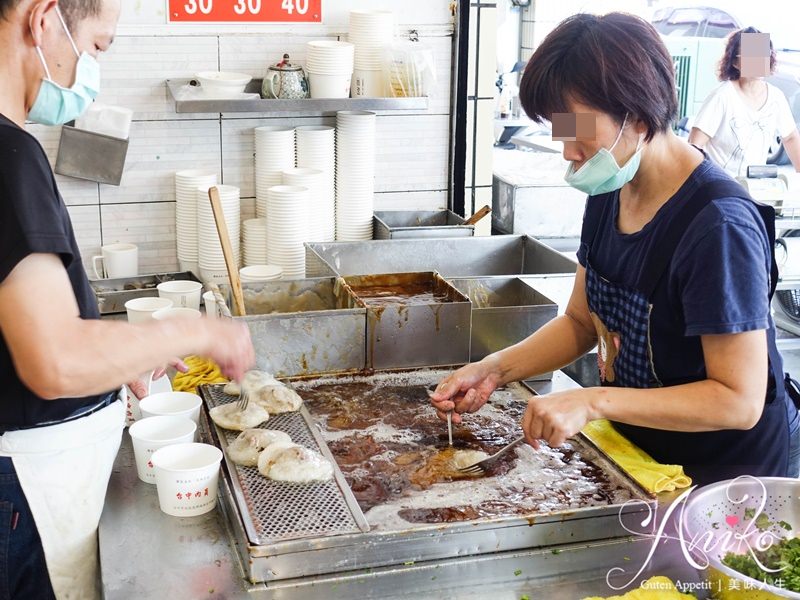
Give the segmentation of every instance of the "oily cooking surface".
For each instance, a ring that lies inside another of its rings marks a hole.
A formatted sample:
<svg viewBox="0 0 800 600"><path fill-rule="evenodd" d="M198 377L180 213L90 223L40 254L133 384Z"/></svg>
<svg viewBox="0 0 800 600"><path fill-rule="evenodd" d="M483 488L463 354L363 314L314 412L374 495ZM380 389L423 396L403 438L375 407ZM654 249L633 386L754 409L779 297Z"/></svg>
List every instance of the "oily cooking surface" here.
<svg viewBox="0 0 800 600"><path fill-rule="evenodd" d="M478 414L466 415L462 425L454 425L452 449L448 447L446 425L437 418L430 404L425 387L440 380L446 372L421 371L413 374L382 374L369 377L322 379L295 385L314 419L319 423L325 440L373 529L407 528L409 523L433 523L462 521L491 517L543 514L563 510L623 502L631 498L628 488L612 480L592 460L594 451L573 440L558 450L544 446L537 452L525 444L507 454L487 476L476 478L459 473L452 465L453 453L459 450L479 450L492 454L521 434L519 423L526 405L527 394L517 385L498 391Z"/></svg>

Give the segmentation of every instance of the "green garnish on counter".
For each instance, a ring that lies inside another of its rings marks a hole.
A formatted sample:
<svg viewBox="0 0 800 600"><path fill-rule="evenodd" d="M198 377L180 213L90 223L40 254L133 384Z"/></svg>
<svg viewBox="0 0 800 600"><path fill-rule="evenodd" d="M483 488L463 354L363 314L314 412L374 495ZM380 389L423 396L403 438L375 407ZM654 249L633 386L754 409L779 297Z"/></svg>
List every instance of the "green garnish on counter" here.
<svg viewBox="0 0 800 600"><path fill-rule="evenodd" d="M783 539L764 551L754 551L760 563L769 569L781 569L777 572L771 573L763 571L750 554L736 554L729 552L722 560L723 564L747 576L770 585L779 587L787 591L800 592L800 538Z"/></svg>

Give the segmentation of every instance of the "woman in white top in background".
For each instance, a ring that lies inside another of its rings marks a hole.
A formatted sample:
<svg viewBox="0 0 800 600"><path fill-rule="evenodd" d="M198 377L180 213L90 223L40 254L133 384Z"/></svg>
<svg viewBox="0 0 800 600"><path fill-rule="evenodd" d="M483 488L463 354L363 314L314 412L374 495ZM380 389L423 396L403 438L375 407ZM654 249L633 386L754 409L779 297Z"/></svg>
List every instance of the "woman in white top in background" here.
<svg viewBox="0 0 800 600"><path fill-rule="evenodd" d="M744 68L742 62L742 34L760 34L756 28L750 27L732 33L729 37L719 68L719 78L722 83L708 96L696 117L688 141L705 150L711 158L733 176L746 176L747 165L766 164L770 146L780 136L787 154L796 170L800 171L800 138L795 121L786 98L781 90L763 80L775 71L776 57L771 40L769 46L769 57L764 56L762 61L749 61L746 52Z"/></svg>

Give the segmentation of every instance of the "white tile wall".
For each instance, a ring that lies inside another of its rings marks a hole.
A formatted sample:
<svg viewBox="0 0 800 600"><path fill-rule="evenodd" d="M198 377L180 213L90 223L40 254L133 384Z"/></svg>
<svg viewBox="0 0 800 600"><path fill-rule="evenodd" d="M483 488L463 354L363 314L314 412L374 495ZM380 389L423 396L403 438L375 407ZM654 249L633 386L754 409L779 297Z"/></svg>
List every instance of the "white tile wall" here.
<svg viewBox="0 0 800 600"><path fill-rule="evenodd" d="M475 122L476 132L476 146L474 173L475 173L475 186L492 186L493 167L494 121L495 100L477 100L477 105Z"/></svg>
<svg viewBox="0 0 800 600"><path fill-rule="evenodd" d="M479 14L480 8L473 6L470 7L469 30L470 50L468 56L468 87L467 92L468 96L477 96L478 44L478 28Z"/></svg>
<svg viewBox="0 0 800 600"><path fill-rule="evenodd" d="M99 196L99 187L97 183L56 175L56 181L67 206L98 205L100 201ZM42 145L52 166L55 166L56 159L61 131L61 127L49 127L38 125L29 125L27 129L37 138Z"/></svg>
<svg viewBox="0 0 800 600"><path fill-rule="evenodd" d="M489 3L470 7L470 41L468 71L468 94L470 98L467 104L467 145L465 183L465 209L468 214L487 204L491 204L491 191L493 168L494 120L496 87L497 49L497 10L494 4Z"/></svg>
<svg viewBox="0 0 800 600"><path fill-rule="evenodd" d="M170 202L153 202L149 203L105 205L101 206L102 232L103 243L135 243L139 248L139 261L140 273L163 272L177 267L177 254L175 244L175 201Z"/></svg>
<svg viewBox="0 0 800 600"><path fill-rule="evenodd" d="M448 193L444 190L440 191L420 192L386 192L375 194L375 210L396 210L400 209L407 210L445 210L448 206Z"/></svg>
<svg viewBox="0 0 800 600"><path fill-rule="evenodd" d="M126 241L139 244L141 273L177 269L174 226L174 171L198 167L219 172L221 181L242 187L242 219L255 217L253 174L253 127L276 123L293 125L331 123L332 119L296 116L264 119L264 115L232 114L177 114L165 83L166 79L188 79L200 70L235 70L263 78L268 64L277 62L287 51L296 62L304 60L306 42L312 39L336 39L346 35L348 11L359 8L387 8L397 12L397 36L407 36L410 30L418 30L421 42L434 50L438 79L428 110L418 115L399 111L379 113L376 185L376 207L382 209L445 209L448 203L453 25L449 0L412 0L400 9L394 0L337 0L335 8L326 8L324 25L301 26L261 25L169 25L166 21L166 0L123 2L122 18L114 48L101 58L103 81L99 102L129 107L135 111L130 144L122 186L116 187L58 177L59 185L69 209L86 264L104 242ZM42 143L51 161L55 163L60 133L58 129L31 125L29 129Z"/></svg>
<svg viewBox="0 0 800 600"><path fill-rule="evenodd" d="M480 24L479 28L480 42L480 49L478 59L478 95L482 98L493 98L496 92L497 48L497 9L492 7L481 7L480 12Z"/></svg>
<svg viewBox="0 0 800 600"><path fill-rule="evenodd" d="M493 192L491 187L475 187L475 205L476 211L487 205L491 206ZM478 236L491 236L491 215L488 215L476 224L475 235Z"/></svg>
<svg viewBox="0 0 800 600"><path fill-rule="evenodd" d="M376 192L447 190L449 173L450 119L448 115L419 115L417 116L386 116L378 119L377 131Z"/></svg>
<svg viewBox="0 0 800 600"><path fill-rule="evenodd" d="M475 163L474 157L475 137L475 116L477 105L477 101L469 101L467 104L466 127L466 160L465 185L469 187L473 186L473 175ZM466 205L470 205L469 200Z"/></svg>
<svg viewBox="0 0 800 600"><path fill-rule="evenodd" d="M123 203L143 203L175 200L174 187L174 172L185 169L208 169L219 172L221 167L220 134L219 121L140 121L133 124L125 170L121 186L100 185L100 204Z"/></svg>
<svg viewBox="0 0 800 600"><path fill-rule="evenodd" d="M267 71L268 66L279 62L285 53L289 54L292 63L304 64L306 57L306 44L310 41L320 39L337 40L338 36L312 36L290 35L275 36L253 35L244 36L224 36L219 38L219 49L220 69L226 71L243 72L258 78L263 78Z"/></svg>
<svg viewBox="0 0 800 600"><path fill-rule="evenodd" d="M135 120L146 120L207 119L215 115L176 114L174 104L165 83L166 79L187 79L193 77L197 72L209 70L214 71L219 70L219 38L215 36L171 37L134 36L117 38L108 53L101 56L100 61L102 72L102 89L98 101L109 104L123 106L135 111Z"/></svg>
<svg viewBox="0 0 800 600"><path fill-rule="evenodd" d="M100 213L100 206L96 204L93 206L69 206L68 209L76 234L84 266L91 275L92 272L92 257L99 254L102 243ZM95 277L92 273L91 278Z"/></svg>

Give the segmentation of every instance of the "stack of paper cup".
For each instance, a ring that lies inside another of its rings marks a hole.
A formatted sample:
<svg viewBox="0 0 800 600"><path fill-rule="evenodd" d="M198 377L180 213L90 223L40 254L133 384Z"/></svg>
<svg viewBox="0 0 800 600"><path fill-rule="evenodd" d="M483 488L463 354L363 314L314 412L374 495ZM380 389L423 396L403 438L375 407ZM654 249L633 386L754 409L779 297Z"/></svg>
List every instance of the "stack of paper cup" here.
<svg viewBox="0 0 800 600"><path fill-rule="evenodd" d="M267 260L267 240L266 219L262 218L248 219L243 222L242 228L243 262L245 266L258 265L266 264Z"/></svg>
<svg viewBox="0 0 800 600"><path fill-rule="evenodd" d="M297 168L310 168L322 171L325 175L324 184L324 189L317 203L320 208L320 213L326 216L319 223L312 214L312 227L317 226L316 233L312 231L313 238L309 241L331 242L335 240L335 212L336 192L335 188L336 154L335 128L324 126L306 126L297 128ZM312 197L312 206L316 203Z"/></svg>
<svg viewBox="0 0 800 600"><path fill-rule="evenodd" d="M295 128L279 126L266 126L255 128L255 177L256 199L256 214L258 218L267 218L267 192L271 187L283 185L282 171L295 167Z"/></svg>
<svg viewBox="0 0 800 600"><path fill-rule="evenodd" d="M372 98L386 96L384 68L387 48L392 42L394 34L394 16L391 11L371 10L359 10L350 12L350 22L349 41L355 45L354 70L352 85L352 96Z"/></svg>
<svg viewBox="0 0 800 600"><path fill-rule="evenodd" d="M217 182L217 174L208 171L198 170L186 170L175 173L177 254L181 270L190 271L197 273L199 260L198 251L197 214L198 187L205 186L214 186ZM204 201L208 203L208 197Z"/></svg>
<svg viewBox="0 0 800 600"><path fill-rule="evenodd" d="M228 283L228 277L226 265L213 212L209 201L200 202L201 198L208 198L208 187L199 187L198 191L197 217L199 240L199 265L201 277L207 282ZM241 220L240 188L232 186L222 185L216 187L219 191L221 205L237 267L240 262L240 248Z"/></svg>
<svg viewBox="0 0 800 600"><path fill-rule="evenodd" d="M308 209L309 213L307 242L328 242L335 241L335 196L333 187L329 185L327 174L319 169L305 168L296 168L284 171L284 184L290 186L308 187L310 193Z"/></svg>
<svg viewBox="0 0 800 600"><path fill-rule="evenodd" d="M304 244L308 235L308 217L307 208L309 200L309 191L308 187L292 186L276 186L268 190L268 209L269 217L267 222L268 264L283 268L283 279L297 279L305 277L305 251Z"/></svg>
<svg viewBox="0 0 800 600"><path fill-rule="evenodd" d="M354 67L355 48L352 43L327 40L320 41L312 41L307 44L307 55L306 70L309 80L311 98L349 98L351 91L351 83Z"/></svg>
<svg viewBox="0 0 800 600"><path fill-rule="evenodd" d="M375 113L360 111L339 111L337 115L337 166L336 235L338 241L360 241L372 239L373 227L375 163L376 141L375 143L376 117Z"/></svg>

